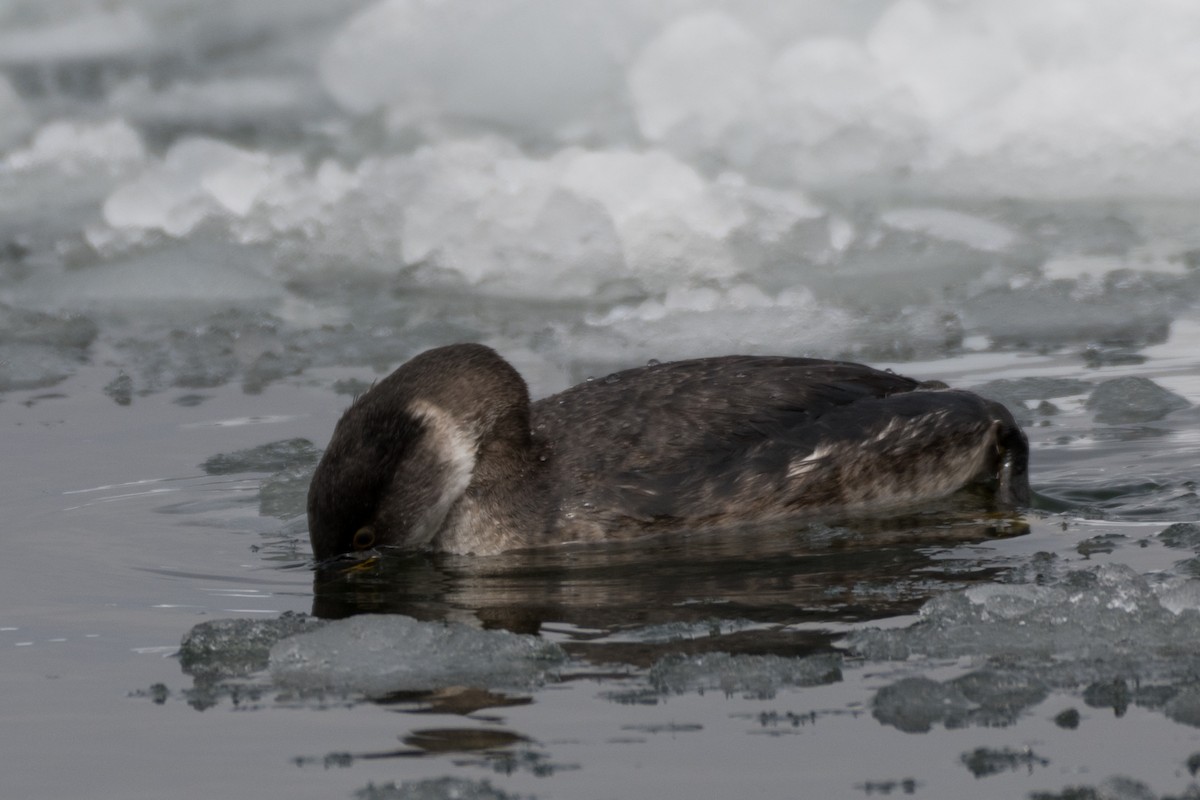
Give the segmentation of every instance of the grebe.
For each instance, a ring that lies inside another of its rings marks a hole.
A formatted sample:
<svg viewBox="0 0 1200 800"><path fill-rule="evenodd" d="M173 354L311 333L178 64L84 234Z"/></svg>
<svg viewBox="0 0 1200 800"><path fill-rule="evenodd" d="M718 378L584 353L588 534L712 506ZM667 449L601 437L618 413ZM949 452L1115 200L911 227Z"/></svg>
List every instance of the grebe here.
<svg viewBox="0 0 1200 800"><path fill-rule="evenodd" d="M317 559L383 546L424 547L454 553L491 554L511 549L832 515L874 514L943 498L975 483L984 487L1002 508L1028 504L1027 439L1005 407L977 395L847 362L788 357L725 356L656 364L619 372L532 403L520 374L491 348L476 344L457 344L422 352L357 398L340 419L310 484L307 507L312 548Z"/></svg>

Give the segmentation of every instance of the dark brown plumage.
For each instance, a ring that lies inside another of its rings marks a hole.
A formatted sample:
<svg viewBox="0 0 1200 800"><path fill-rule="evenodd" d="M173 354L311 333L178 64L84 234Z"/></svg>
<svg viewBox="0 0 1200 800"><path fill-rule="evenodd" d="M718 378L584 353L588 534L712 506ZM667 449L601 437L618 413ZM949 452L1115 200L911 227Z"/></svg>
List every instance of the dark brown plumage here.
<svg viewBox="0 0 1200 800"><path fill-rule="evenodd" d="M1000 504L1011 507L1028 502L1026 440L1006 408L968 392L937 388L858 364L797 358L733 356L675 362L632 369L583 384L531 404L524 381L502 357L482 345L464 344L434 349L414 358L356 400L341 418L310 485L308 508L310 533L317 558L383 545L426 546L458 553L493 553L507 549L830 514L867 513L938 499L976 482L988 486Z"/></svg>

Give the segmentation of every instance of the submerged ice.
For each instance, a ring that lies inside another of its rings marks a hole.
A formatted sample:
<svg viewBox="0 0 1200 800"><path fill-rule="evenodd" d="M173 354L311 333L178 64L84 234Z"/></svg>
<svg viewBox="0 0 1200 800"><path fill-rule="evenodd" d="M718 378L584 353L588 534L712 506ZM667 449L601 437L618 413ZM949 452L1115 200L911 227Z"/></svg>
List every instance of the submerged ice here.
<svg viewBox="0 0 1200 800"><path fill-rule="evenodd" d="M1119 717L1130 704L1154 709L1183 724L1200 726L1200 687L1195 678L1200 664L1185 643L1200 635L1200 581L1179 578L1151 581L1124 565L1110 564L1090 569L1068 571L1036 583L985 584L935 597L922 608L919 621L906 628L887 630L867 629L849 635L845 642L852 652L873 661L901 661L911 664L964 659L969 668L961 677L940 681L924 676L904 677L878 690L873 701L873 715L881 722L909 732L924 732L936 723L948 727L1008 725L1046 698L1053 689L1077 692L1088 706L1112 709Z"/></svg>
<svg viewBox="0 0 1200 800"><path fill-rule="evenodd" d="M532 636L499 631L484 631L453 623L422 622L399 615L363 615L332 622L315 631L284 639L270 649L271 678L280 685L303 690L325 689L379 696L398 691L425 690L458 685L497 687L525 686L541 682L565 658L559 647Z"/></svg>
<svg viewBox="0 0 1200 800"><path fill-rule="evenodd" d="M394 692L431 690L448 687L505 688L536 686L555 674L566 659L560 647L534 636L476 629L458 623L422 622L402 615L362 615L343 620L328 621L289 612L274 620L228 619L199 623L184 636L179 655L183 671L195 678L198 686L211 687L229 679L269 676L270 684L257 687L380 697Z"/></svg>

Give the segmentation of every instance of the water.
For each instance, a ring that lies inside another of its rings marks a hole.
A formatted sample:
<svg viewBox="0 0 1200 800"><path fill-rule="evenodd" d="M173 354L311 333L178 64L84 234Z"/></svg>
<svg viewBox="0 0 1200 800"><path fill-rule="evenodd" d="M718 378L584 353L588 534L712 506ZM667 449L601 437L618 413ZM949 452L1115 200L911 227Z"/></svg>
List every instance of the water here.
<svg viewBox="0 0 1200 800"><path fill-rule="evenodd" d="M1154 2L1132 21L1123 5L1067 0L994 4L891 0L861 3L589 2L193 2L13 1L0 6L0 481L6 548L0 585L0 793L5 797L651 797L1060 796L1074 788L1114 798L1188 796L1200 791L1200 688L1192 643L1200 625L1200 435L1200 292L1193 49L1200 11ZM391 368L425 347L480 340L505 353L540 396L650 360L736 352L849 357L978 391L1007 403L1030 434L1036 507L1019 519L926 515L467 558L391 554L349 572L313 571L302 510L308 477L342 407Z"/></svg>

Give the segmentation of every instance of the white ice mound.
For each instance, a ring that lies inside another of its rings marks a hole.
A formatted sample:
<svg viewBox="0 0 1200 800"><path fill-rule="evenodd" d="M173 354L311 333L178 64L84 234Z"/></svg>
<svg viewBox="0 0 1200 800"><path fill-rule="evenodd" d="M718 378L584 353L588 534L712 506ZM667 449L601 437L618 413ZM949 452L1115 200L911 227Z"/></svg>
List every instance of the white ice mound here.
<svg viewBox="0 0 1200 800"><path fill-rule="evenodd" d="M679 18L645 46L629 70L629 86L641 132L651 141L661 141L671 138L696 137L705 143L715 141L750 113L767 68L769 57L767 47L735 18L720 11L706 11Z"/></svg>
<svg viewBox="0 0 1200 800"><path fill-rule="evenodd" d="M282 640L271 649L269 662L272 677L276 683L303 690L328 690L354 692L376 696L398 691L423 690L458 685L493 687L524 686L540 682L552 668L566 657L560 648L537 637L501 631L484 631L454 623L422 622L400 615L363 615L328 623L319 630Z"/></svg>
<svg viewBox="0 0 1200 800"><path fill-rule="evenodd" d="M218 214L245 217L274 180L271 159L264 153L244 150L216 140L192 136L174 144L159 164L152 167L135 180L119 188L108 197L103 206L104 220L114 228L158 230L175 237L183 237L190 233L207 217Z"/></svg>
<svg viewBox="0 0 1200 800"><path fill-rule="evenodd" d="M141 164L146 159L146 150L140 135L125 120L115 119L97 123L66 121L52 122L39 129L28 147L14 151L7 158L6 165L15 170L29 170L41 168L53 168L67 175L76 175L85 171L96 170L118 175ZM4 86L0 82L0 108L2 108Z"/></svg>
<svg viewBox="0 0 1200 800"><path fill-rule="evenodd" d="M534 132L570 134L582 121L596 117L620 84L621 72L604 34L611 33L612 17L606 2L559 3L554 0L498 0L486 3L460 2L430 3L423 0L387 0L367 8L352 18L333 39L321 57L320 76L327 91L347 110L361 114L384 108L396 125L436 123L442 119L482 123Z"/></svg>

